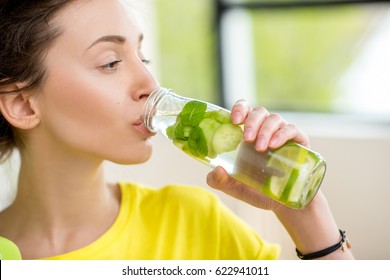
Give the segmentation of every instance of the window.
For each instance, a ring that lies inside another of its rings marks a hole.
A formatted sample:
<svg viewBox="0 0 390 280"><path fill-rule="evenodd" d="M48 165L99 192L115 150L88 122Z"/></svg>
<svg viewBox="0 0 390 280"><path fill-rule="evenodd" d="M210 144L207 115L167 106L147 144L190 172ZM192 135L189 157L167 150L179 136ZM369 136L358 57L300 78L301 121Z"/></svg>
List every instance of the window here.
<svg viewBox="0 0 390 280"><path fill-rule="evenodd" d="M218 102L218 97L216 79L217 79L215 49L215 29L213 29L213 1L207 0L191 0L187 1L179 0L154 0L157 18L157 29L160 72L159 70L160 81L163 86L171 88L181 95L197 98L212 102Z"/></svg>
<svg viewBox="0 0 390 280"><path fill-rule="evenodd" d="M367 3L344 4L346 1L278 1L274 0L262 1L258 0L246 1L218 1L225 8L221 18L221 54L223 68L219 71L216 49L218 36L214 23L215 1L205 0L188 1L172 0L168 1L156 0L161 48L161 83L173 88L181 94L220 103L228 107L238 98L248 98L252 103L264 106L272 110L286 111L340 113L361 113L385 115L390 117L390 37L390 5L381 1L362 1ZM223 98L218 100L218 76L223 73ZM338 5L333 2L344 3Z"/></svg>

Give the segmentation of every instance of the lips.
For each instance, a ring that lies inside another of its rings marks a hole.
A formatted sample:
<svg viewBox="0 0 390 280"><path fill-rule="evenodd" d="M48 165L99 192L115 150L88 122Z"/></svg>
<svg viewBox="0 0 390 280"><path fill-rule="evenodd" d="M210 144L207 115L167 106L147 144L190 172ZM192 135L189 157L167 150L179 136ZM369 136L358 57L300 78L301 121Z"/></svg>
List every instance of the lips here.
<svg viewBox="0 0 390 280"><path fill-rule="evenodd" d="M151 137L157 134L155 132L151 132L143 123L143 122L139 120L137 121L132 125L137 128L136 129L140 131L147 137Z"/></svg>

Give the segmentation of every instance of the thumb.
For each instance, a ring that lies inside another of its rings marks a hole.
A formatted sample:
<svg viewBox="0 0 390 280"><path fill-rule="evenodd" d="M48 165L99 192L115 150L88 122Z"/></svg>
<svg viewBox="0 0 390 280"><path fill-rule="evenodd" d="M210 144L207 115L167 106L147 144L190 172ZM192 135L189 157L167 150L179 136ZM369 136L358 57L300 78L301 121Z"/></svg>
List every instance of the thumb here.
<svg viewBox="0 0 390 280"><path fill-rule="evenodd" d="M227 185L229 182L230 177L229 176L224 168L220 166L218 166L212 170L208 175L207 173L207 184L211 187L216 189L220 189Z"/></svg>
<svg viewBox="0 0 390 280"><path fill-rule="evenodd" d="M220 190L231 195L234 195L239 185L242 185L239 182L230 176L228 174L224 168L220 166L217 166L216 168L207 175L207 182L210 187Z"/></svg>
<svg viewBox="0 0 390 280"><path fill-rule="evenodd" d="M229 177L227 173L222 167L218 166L210 172L207 176L207 184L211 187L215 188L216 189L221 189L229 181Z"/></svg>
<svg viewBox="0 0 390 280"><path fill-rule="evenodd" d="M209 186L213 188L223 192L231 196L246 202L247 203L256 207L264 209L272 209L275 203L272 199L261 194L256 190L252 189L236 180L233 177L229 176L225 169L219 166L212 171L207 175L207 182Z"/></svg>

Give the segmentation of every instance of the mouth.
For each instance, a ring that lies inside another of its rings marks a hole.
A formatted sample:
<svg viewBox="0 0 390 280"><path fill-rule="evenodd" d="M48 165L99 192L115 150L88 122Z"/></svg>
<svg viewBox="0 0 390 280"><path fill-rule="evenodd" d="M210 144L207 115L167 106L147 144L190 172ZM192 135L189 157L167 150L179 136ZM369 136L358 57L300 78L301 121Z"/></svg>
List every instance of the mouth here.
<svg viewBox="0 0 390 280"><path fill-rule="evenodd" d="M133 122L133 126L145 136L147 137L151 137L156 135L156 133L155 132L151 132L143 123L141 120L139 120L134 123Z"/></svg>

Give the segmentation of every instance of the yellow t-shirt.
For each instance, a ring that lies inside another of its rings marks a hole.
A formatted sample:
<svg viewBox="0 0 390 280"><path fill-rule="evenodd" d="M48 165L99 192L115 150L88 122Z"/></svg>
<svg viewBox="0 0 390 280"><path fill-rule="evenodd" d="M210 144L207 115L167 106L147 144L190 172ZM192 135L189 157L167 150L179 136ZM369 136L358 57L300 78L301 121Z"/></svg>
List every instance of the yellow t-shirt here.
<svg viewBox="0 0 390 280"><path fill-rule="evenodd" d="M130 183L120 183L121 195L121 207L117 218L111 228L97 240L83 248L64 254L51 257L46 259L64 259L79 260L83 259L118 260L153 260L182 259L186 260L251 259L276 259L279 254L279 247L264 241L250 228L229 211L219 200L216 196L209 192L200 188L185 186L171 185L157 189Z"/></svg>

